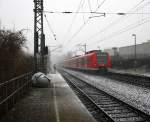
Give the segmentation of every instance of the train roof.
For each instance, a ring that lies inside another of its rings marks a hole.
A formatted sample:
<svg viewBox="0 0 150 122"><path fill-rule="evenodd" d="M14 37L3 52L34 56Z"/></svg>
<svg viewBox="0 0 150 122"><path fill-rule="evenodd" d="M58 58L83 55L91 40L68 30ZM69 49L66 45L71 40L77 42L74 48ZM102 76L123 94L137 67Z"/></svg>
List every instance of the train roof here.
<svg viewBox="0 0 150 122"><path fill-rule="evenodd" d="M71 60L79 57L83 57L87 55L86 54L88 55L89 54L97 52L102 52L102 50L92 50L87 52L83 55L78 55L74 56L69 59L66 60Z"/></svg>
<svg viewBox="0 0 150 122"><path fill-rule="evenodd" d="M92 50L85 53L87 54L95 52L102 52L102 50Z"/></svg>
<svg viewBox="0 0 150 122"><path fill-rule="evenodd" d="M75 58L80 56L82 55L76 55L71 58Z"/></svg>

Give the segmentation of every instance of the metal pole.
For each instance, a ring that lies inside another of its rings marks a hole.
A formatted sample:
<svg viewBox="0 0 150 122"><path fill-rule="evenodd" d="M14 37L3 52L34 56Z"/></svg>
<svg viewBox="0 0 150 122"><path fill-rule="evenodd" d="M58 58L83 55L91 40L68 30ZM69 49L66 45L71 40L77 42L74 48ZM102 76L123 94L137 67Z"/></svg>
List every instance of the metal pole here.
<svg viewBox="0 0 150 122"><path fill-rule="evenodd" d="M44 57L45 41L45 37L43 31L43 0L34 0L34 52L35 68L36 73L39 70L43 69L44 65Z"/></svg>
<svg viewBox="0 0 150 122"><path fill-rule="evenodd" d="M137 64L136 57L137 59L136 52L136 34L132 34L133 37L134 35L135 46L134 50L135 58L135 63L134 61L135 65L135 72L136 70L136 62Z"/></svg>
<svg viewBox="0 0 150 122"><path fill-rule="evenodd" d="M38 38L37 25L36 20L37 22L36 18L37 20L37 9L36 5L37 7L37 2L34 0L34 69L36 73L37 71L37 65L38 61L37 60L38 46Z"/></svg>
<svg viewBox="0 0 150 122"><path fill-rule="evenodd" d="M86 42L84 46L85 46L85 55L86 53L86 49L87 47Z"/></svg>
<svg viewBox="0 0 150 122"><path fill-rule="evenodd" d="M79 45L84 47L84 53L86 54L87 47L86 43L82 45Z"/></svg>

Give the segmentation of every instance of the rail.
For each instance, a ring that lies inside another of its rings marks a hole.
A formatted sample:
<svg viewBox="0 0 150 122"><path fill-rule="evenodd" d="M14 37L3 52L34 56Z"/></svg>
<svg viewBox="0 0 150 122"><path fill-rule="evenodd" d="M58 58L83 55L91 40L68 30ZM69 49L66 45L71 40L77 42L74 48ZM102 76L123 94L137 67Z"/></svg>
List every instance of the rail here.
<svg viewBox="0 0 150 122"><path fill-rule="evenodd" d="M150 77L148 76L141 75L137 74L133 74L127 73L117 72L109 71L108 73L104 75L103 73L102 76L112 79L122 82L123 82L139 86L143 87L150 88Z"/></svg>
<svg viewBox="0 0 150 122"><path fill-rule="evenodd" d="M140 74L133 74L125 72L114 71L109 69L108 72L104 72L106 73L102 72L92 71L93 72L87 71L76 70L74 71L84 72L82 73L89 75L87 74L101 76L111 79L121 82L127 83L130 84L137 86L148 88L150 88L150 76L148 76Z"/></svg>
<svg viewBox="0 0 150 122"><path fill-rule="evenodd" d="M25 94L23 93L26 93L31 86L32 85L31 80L31 78L33 74L33 72L30 72L19 76L7 81L0 84L0 117L4 114L8 112L8 110L12 108L17 101Z"/></svg>
<svg viewBox="0 0 150 122"><path fill-rule="evenodd" d="M85 105L89 111L97 121L112 122L120 122L124 121L128 122L130 121L135 122L139 121L142 122L146 122L150 121L150 116L137 109L114 97L94 87L87 83L75 76L70 74L69 73L62 70L60 72L62 75L66 80L70 87L73 89L80 99Z"/></svg>

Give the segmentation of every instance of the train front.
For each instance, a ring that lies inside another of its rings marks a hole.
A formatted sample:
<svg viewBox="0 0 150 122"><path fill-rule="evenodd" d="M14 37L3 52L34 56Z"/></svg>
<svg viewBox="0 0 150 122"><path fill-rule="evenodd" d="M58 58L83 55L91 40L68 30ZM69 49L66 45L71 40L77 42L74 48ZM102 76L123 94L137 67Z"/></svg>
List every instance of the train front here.
<svg viewBox="0 0 150 122"><path fill-rule="evenodd" d="M112 65L110 56L107 52L103 52L99 50L97 52L96 50L97 60L98 66L100 70L103 69L113 68L112 67Z"/></svg>

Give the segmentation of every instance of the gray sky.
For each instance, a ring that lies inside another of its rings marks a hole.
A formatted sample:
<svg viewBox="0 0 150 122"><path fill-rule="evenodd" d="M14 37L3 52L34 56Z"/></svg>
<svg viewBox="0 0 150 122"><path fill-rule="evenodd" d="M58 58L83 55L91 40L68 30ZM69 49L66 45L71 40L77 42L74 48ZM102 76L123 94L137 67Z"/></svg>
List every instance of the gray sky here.
<svg viewBox="0 0 150 122"><path fill-rule="evenodd" d="M0 18L1 28L9 29L13 30L13 29L17 30L26 29L31 29L27 31L24 31L25 36L27 36L28 40L27 44L29 48L30 52L33 51L33 1L31 0L0 0Z"/></svg>
<svg viewBox="0 0 150 122"><path fill-rule="evenodd" d="M89 50L93 49L97 49L98 46L103 49L112 47L117 46L121 46L130 45L134 44L134 40L132 36L133 33L137 34L137 43L141 43L150 40L149 31L150 33L150 14L133 14L129 15L121 16L114 14L108 14L104 17L96 17L92 18L86 23L88 18L92 16L97 16L96 14L90 15L92 14L78 14L74 18L75 14L55 14L45 13L50 24L53 30L56 35L57 41L55 41L49 29L45 20L44 21L44 31L46 35L46 45L57 45L64 44L63 49L64 52L71 50L76 50L77 46L74 46L80 43L82 44L87 43L87 49ZM0 14L1 28L14 29L18 30L23 29L30 29L24 32L28 39L28 43L27 43L30 52L33 51L33 0L0 0ZM150 0L145 0L135 8L131 9L138 4L141 0L106 0L103 4L97 11L98 12L114 13L121 12L127 12L130 10L131 13L150 13ZM95 11L97 7L101 4L103 0L44 0L44 7L45 11L76 11L79 5L80 1L81 1L80 11L86 11L90 12L90 10ZM82 29L76 34L80 27L85 23ZM70 31L69 29L70 26Z"/></svg>

